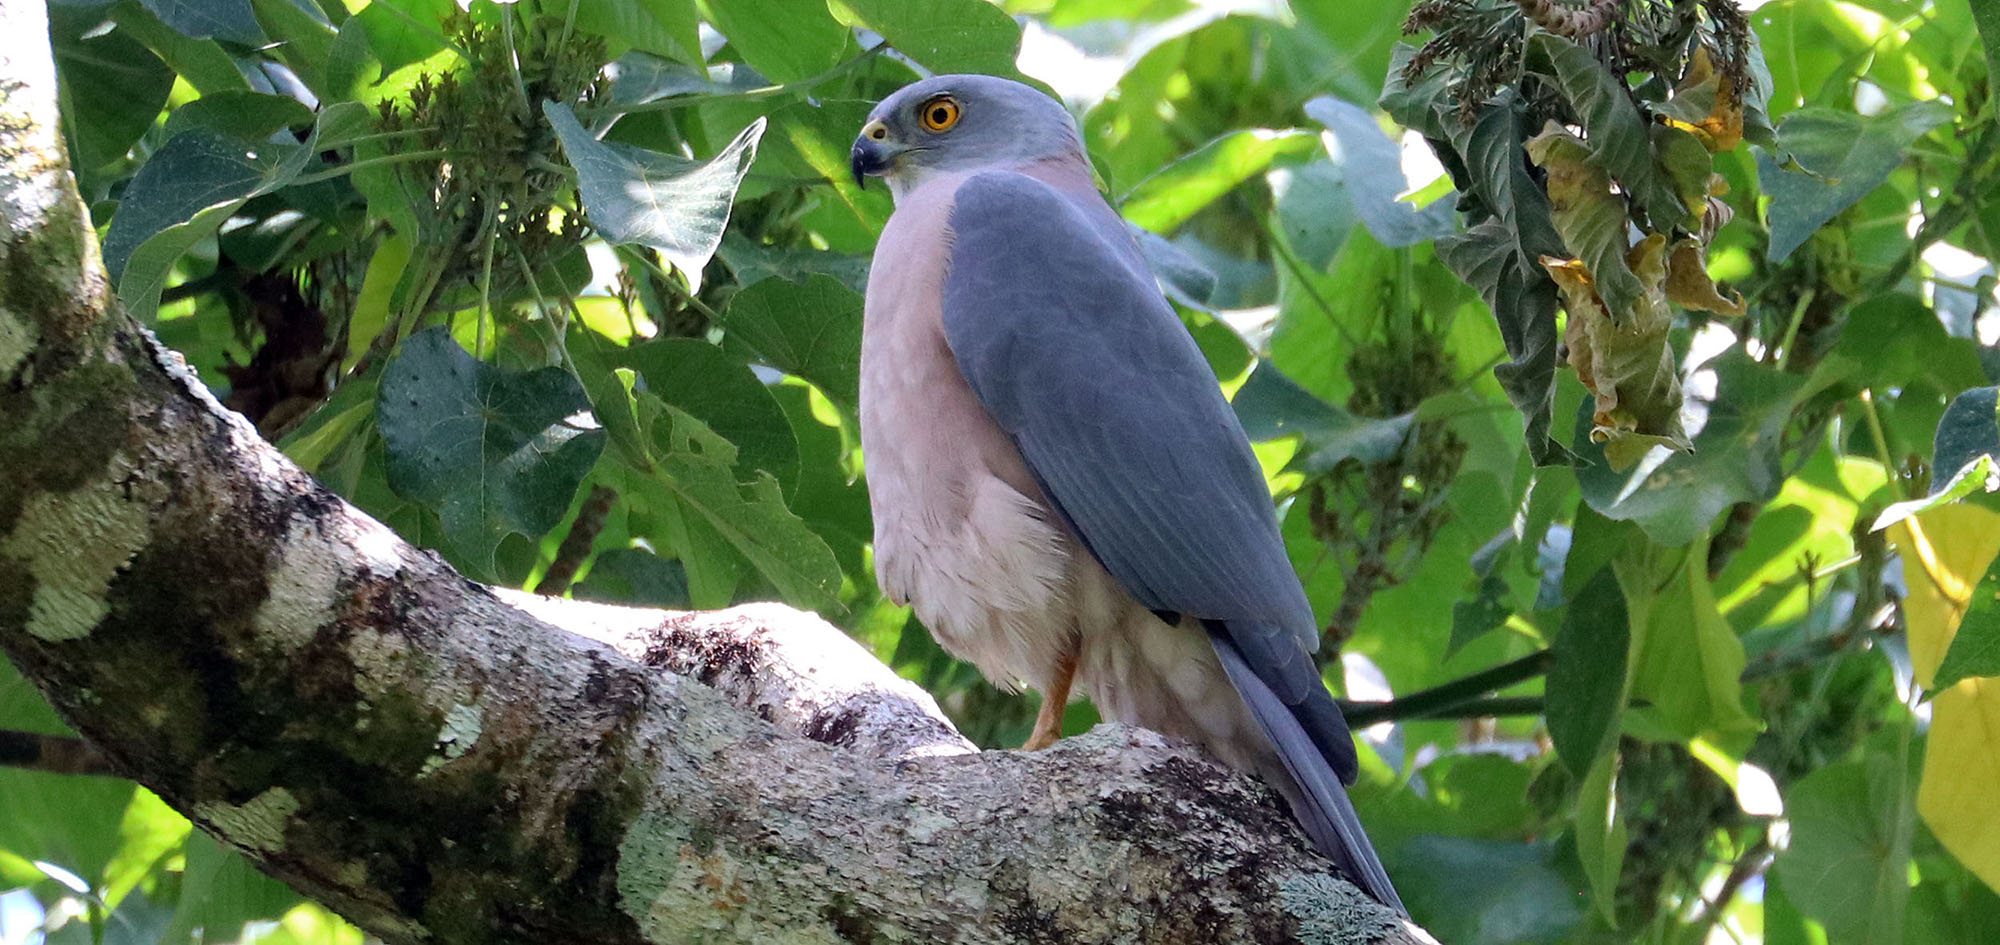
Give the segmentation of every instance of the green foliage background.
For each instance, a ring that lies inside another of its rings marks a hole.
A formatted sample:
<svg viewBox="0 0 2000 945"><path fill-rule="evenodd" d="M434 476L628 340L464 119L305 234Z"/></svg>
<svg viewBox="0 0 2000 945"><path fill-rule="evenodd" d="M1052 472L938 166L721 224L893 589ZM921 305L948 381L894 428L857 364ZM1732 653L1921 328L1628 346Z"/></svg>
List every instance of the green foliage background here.
<svg viewBox="0 0 2000 945"><path fill-rule="evenodd" d="M2000 529L1977 509L1995 461L1994 258L2000 258L2000 128L1991 91L2000 17L1960 0L1777 0L1741 14L1740 145L1689 131L1720 112L1686 73L1691 45L1728 46L1731 4L1627 0L1614 43L1534 33L1513 0L1426 0L1401 46L1407 0L532 0L458 8L440 0L84 0L50 5L68 140L122 300L294 459L363 508L482 580L601 600L700 609L771 598L818 610L935 694L975 741L1000 748L1025 738L1037 703L991 689L874 588L856 426L861 286L889 200L847 179L846 150L871 103L925 71L986 71L1054 84L1077 112L1106 190L1134 227L1260 449L1300 575L1328 631L1326 678L1370 727L1357 803L1414 917L1445 942L2000 942L2000 850L1966 809L1931 800L1943 784L2000 780L2000 747L1925 699L1948 685L1984 719L2000 717L1979 686L2000 667L2000 622L1981 593L1964 619L1905 615L1910 525L1891 542L1882 513L1935 529ZM5 940L359 942L361 934L250 869L143 790L123 782L0 768L0 911ZM1632 255L1632 227L1696 246L1735 316L1701 310ZM0 660L0 729L65 733L33 689ZM1559 337L1622 380L1623 415L1554 360ZM1982 590L1992 550L1939 565ZM1066 716L1072 733L1096 722L1082 703ZM1926 750L1953 723L1949 753Z"/></svg>

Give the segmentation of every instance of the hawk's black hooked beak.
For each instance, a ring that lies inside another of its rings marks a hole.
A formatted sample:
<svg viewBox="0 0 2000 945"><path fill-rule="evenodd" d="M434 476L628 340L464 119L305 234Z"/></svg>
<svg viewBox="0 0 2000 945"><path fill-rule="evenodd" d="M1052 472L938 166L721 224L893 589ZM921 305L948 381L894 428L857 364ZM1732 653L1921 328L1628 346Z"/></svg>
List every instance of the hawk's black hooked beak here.
<svg viewBox="0 0 2000 945"><path fill-rule="evenodd" d="M850 168L857 186L865 188L865 181L868 176L879 176L888 172L901 150L889 144L886 126L878 120L867 123L857 138L850 152Z"/></svg>

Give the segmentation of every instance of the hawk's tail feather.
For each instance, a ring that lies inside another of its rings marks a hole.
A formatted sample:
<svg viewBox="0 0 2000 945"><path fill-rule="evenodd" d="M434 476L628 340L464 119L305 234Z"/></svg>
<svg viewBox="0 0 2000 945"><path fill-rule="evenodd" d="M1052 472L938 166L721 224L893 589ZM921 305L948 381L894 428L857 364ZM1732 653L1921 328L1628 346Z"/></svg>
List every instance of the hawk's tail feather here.
<svg viewBox="0 0 2000 945"><path fill-rule="evenodd" d="M1405 916L1409 915L1394 889L1336 773L1293 712L1249 667L1228 637L1213 632L1209 635L1225 670L1279 754L1295 785L1293 810L1316 847L1338 865L1348 878L1366 893Z"/></svg>

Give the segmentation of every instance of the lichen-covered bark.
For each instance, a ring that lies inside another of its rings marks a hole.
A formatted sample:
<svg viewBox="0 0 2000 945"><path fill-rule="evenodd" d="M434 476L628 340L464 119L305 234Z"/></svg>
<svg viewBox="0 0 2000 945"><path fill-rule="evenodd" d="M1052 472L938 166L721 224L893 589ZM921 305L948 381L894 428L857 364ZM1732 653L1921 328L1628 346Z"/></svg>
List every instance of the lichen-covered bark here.
<svg viewBox="0 0 2000 945"><path fill-rule="evenodd" d="M41 4L0 2L0 528L0 647L119 771L136 778L263 868L392 942L1377 942L1422 936L1329 874L1269 792L1147 732L1108 727L1033 755L973 752L928 699L817 618L768 604L715 614L665 614L538 599L475 585L328 493L216 404L178 359L114 309L61 152Z"/></svg>

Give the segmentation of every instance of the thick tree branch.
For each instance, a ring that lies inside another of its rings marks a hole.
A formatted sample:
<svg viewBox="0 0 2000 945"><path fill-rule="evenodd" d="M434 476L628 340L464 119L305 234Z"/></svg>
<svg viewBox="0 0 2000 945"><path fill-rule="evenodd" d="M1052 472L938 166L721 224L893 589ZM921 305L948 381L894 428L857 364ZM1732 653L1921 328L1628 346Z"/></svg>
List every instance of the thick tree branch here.
<svg viewBox="0 0 2000 945"><path fill-rule="evenodd" d="M818 618L768 604L712 614L671 614L540 599L474 585L319 486L213 400L183 362L116 310L60 148L53 76L40 3L0 3L0 648L108 761L274 874L392 942L1403 942L1424 937L1329 873L1270 792L1150 733L1109 726L1040 754L974 752L929 700Z"/></svg>

